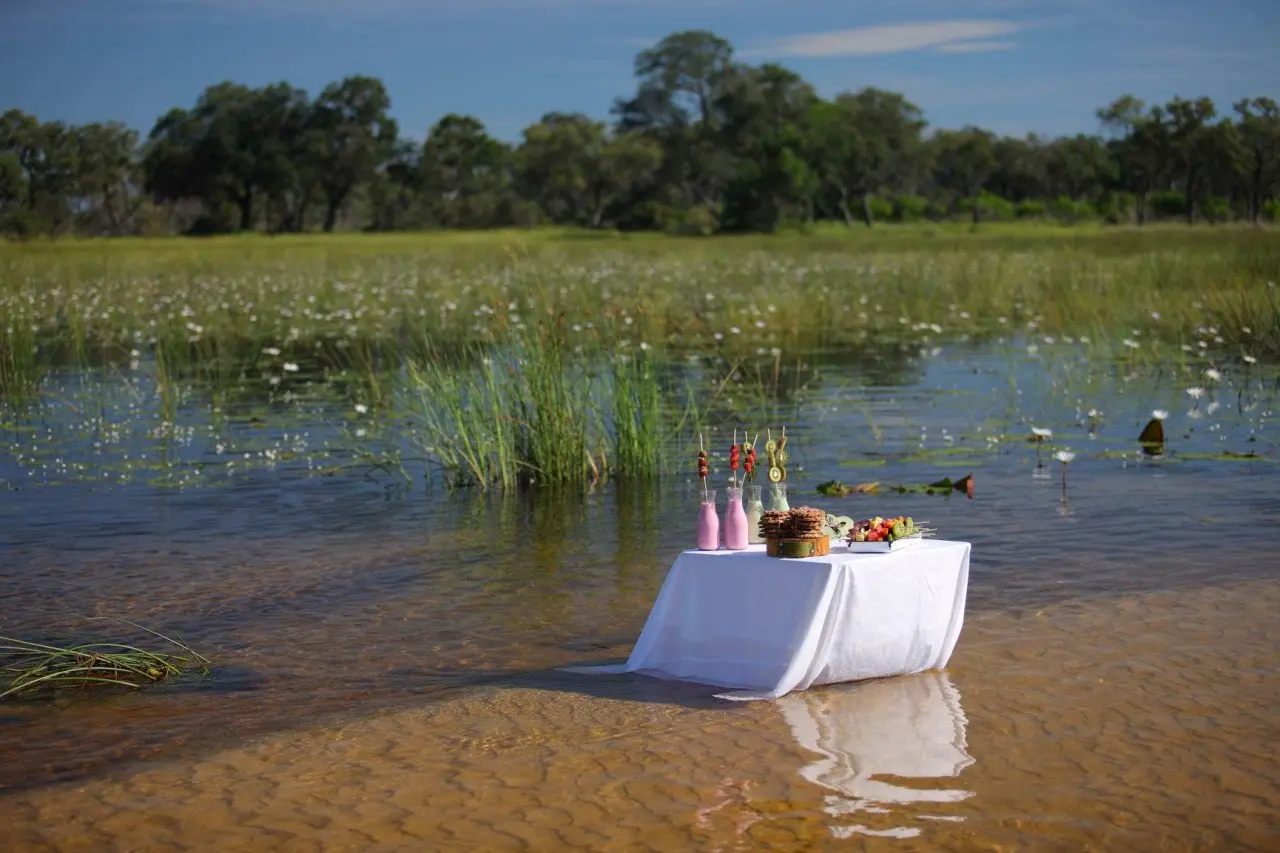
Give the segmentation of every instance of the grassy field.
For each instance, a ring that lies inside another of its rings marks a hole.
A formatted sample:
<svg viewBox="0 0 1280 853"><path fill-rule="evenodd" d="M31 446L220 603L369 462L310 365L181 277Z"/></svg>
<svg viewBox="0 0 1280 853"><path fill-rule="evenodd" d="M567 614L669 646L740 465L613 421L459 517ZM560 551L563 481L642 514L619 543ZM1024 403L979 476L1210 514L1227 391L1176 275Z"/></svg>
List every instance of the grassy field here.
<svg viewBox="0 0 1280 853"><path fill-rule="evenodd" d="M1165 227L1141 229L915 226L701 239L556 231L54 242L0 245L0 403L36 395L51 369L90 368L126 375L146 364L153 373L163 415L191 382L231 393L269 395L298 375L331 384L356 382L349 398L363 406L393 406L413 423L418 446L458 483L510 484L524 478L573 483L611 473L654 474L666 435L698 426L706 390L675 394L662 366L706 356L727 367L705 381L709 388L748 363L762 393L795 354L824 350L881 352L954 342L1067 342L1087 348L1091 359L1133 362L1210 357L1219 364L1280 357L1280 237L1270 229Z"/></svg>

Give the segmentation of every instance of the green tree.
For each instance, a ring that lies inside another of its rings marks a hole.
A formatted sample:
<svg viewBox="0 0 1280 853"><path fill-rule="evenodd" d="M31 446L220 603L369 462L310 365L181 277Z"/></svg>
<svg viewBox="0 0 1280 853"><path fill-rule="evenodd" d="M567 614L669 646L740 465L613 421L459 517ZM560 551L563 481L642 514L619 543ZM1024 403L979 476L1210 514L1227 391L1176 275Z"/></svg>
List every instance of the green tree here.
<svg viewBox="0 0 1280 853"><path fill-rule="evenodd" d="M1237 125L1244 156L1242 164L1247 190L1247 215L1255 224L1260 220L1266 201L1280 189L1280 109L1274 99L1263 97L1239 100L1233 107L1239 118Z"/></svg>
<svg viewBox="0 0 1280 853"><path fill-rule="evenodd" d="M398 127L389 114L391 100L381 80L365 76L351 76L326 87L312 105L307 126L319 143L305 147L314 165L325 200L324 232L332 231L340 211L356 187L370 180L376 169L390 154L397 139Z"/></svg>
<svg viewBox="0 0 1280 853"><path fill-rule="evenodd" d="M90 232L114 235L130 234L136 230L135 218L141 199L137 191L137 168L138 134L116 121L103 124L95 123L77 127L74 132L77 149L77 196L87 205L81 216Z"/></svg>
<svg viewBox="0 0 1280 853"><path fill-rule="evenodd" d="M78 166L76 138L73 130L60 122L41 123L37 118L15 109L0 115L0 156L5 156L8 188L7 193L20 192L23 198L9 218L11 229L21 233L61 233L72 220ZM18 177L14 177L15 166Z"/></svg>
<svg viewBox="0 0 1280 853"><path fill-rule="evenodd" d="M432 127L422 149L420 163L424 211L428 222L448 228L482 228L495 225L508 190L511 152L507 145L489 135L483 123L474 117L449 114Z"/></svg>
<svg viewBox="0 0 1280 853"><path fill-rule="evenodd" d="M677 217L689 216L696 208L718 225L726 188L735 175L733 159L716 136L723 120L716 110L735 71L730 43L714 34L700 29L671 34L652 48L642 51L635 59L635 74L640 84L634 97L614 103L618 131L644 133L660 145L664 153L653 209L673 208Z"/></svg>
<svg viewBox="0 0 1280 853"><path fill-rule="evenodd" d="M378 231L390 231L409 227L420 223L420 219L415 216L421 193L422 171L419 159L419 146L410 140L401 139L396 142L386 160L378 166L369 181L368 190L370 219L369 230Z"/></svg>
<svg viewBox="0 0 1280 853"><path fill-rule="evenodd" d="M813 105L809 142L810 158L824 188L834 194L836 206L847 225L853 223L850 200L859 197L862 218L869 228L873 225L872 198L878 193L904 189L921 165L922 145L921 135L926 124L919 108L901 95L873 88L866 88L854 93L842 93L832 102L818 102Z"/></svg>
<svg viewBox="0 0 1280 853"><path fill-rule="evenodd" d="M971 214L973 223L979 223L981 216L980 194L994 172L997 164L994 149L995 137L991 132L972 126L966 126L958 131L940 130L931 141L934 152L934 178L938 185L955 197L968 199L972 205Z"/></svg>
<svg viewBox="0 0 1280 853"><path fill-rule="evenodd" d="M774 63L757 67L738 67L726 80L715 106L721 122L718 131L719 147L731 156L735 173L725 192L724 223L728 228L773 231L789 220L812 220L815 195L821 184L806 155L808 128L817 97L810 85L794 72Z"/></svg>
<svg viewBox="0 0 1280 853"><path fill-rule="evenodd" d="M306 93L280 82L257 90L226 81L207 88L190 111L175 108L160 119L150 133L144 163L147 189L163 202L195 197L202 200L214 227L223 227L221 210L228 202L238 210L238 229L249 230L256 226L257 201L278 199L298 185L298 147L304 135L309 108Z"/></svg>
<svg viewBox="0 0 1280 853"><path fill-rule="evenodd" d="M1157 106L1148 110L1143 102L1130 95L1123 95L1107 107L1098 110L1097 115L1104 129L1112 135L1107 145L1117 167L1116 188L1132 194L1136 203L1136 218L1139 225L1146 223L1147 198L1167 177L1173 167L1172 144L1169 119L1162 108Z"/></svg>
<svg viewBox="0 0 1280 853"><path fill-rule="evenodd" d="M1189 225L1195 222L1197 204L1207 164L1215 155L1215 148L1220 142L1214 138L1213 128L1210 123L1216 114L1214 103L1209 98L1201 98L1191 101L1175 97L1165 105L1165 112L1169 118L1169 139L1174 161L1181 170L1184 196L1186 200L1186 217Z"/></svg>

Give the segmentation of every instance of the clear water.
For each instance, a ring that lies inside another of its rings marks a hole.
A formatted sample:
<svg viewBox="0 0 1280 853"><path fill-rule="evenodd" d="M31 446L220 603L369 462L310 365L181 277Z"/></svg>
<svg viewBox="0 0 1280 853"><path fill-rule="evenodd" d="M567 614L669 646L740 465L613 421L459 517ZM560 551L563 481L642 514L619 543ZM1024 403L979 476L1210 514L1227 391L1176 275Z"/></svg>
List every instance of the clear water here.
<svg viewBox="0 0 1280 853"><path fill-rule="evenodd" d="M948 674L837 688L726 710L706 690L643 679L572 679L556 666L625 658L674 556L694 541L696 478L679 476L649 488L607 483L582 496L452 494L370 470L323 471L358 456L379 430L321 387L300 382L292 398L219 400L194 389L165 420L148 381L63 374L40 405L5 409L0 472L0 633L31 638L103 633L85 617L112 614L176 634L217 662L212 679L185 679L133 694L0 704L0 798L15 819L0 834L3 849L170 849L220 840L264 848L321 837L329 849L429 846L624 849L808 849L874 843L937 849L1111 846L1140 839L1261 850L1276 838L1278 774L1264 747L1280 735L1273 608L1280 596L1277 376L1254 365L1224 365L1218 382L1204 377L1204 363L1094 364L1086 348L1058 343L1029 354L1025 345L912 353L879 365L814 354L817 379L778 406L792 440L792 506L808 503L858 517L904 512L974 546L968 622ZM1167 410L1165 456L1145 457L1135 439L1155 408ZM973 472L974 496L891 491ZM882 483L881 494L820 498L813 487L826 480ZM1027 442L1032 425L1054 431L1048 444ZM1067 446L1077 454L1065 471L1051 453ZM904 714L922 721L915 734L897 729Z"/></svg>

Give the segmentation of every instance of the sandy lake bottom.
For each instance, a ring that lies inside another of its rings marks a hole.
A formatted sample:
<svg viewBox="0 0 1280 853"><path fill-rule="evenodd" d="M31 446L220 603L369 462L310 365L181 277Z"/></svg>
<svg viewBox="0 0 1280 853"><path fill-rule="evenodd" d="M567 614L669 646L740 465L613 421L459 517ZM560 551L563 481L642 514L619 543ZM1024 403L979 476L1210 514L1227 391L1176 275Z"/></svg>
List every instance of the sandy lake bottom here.
<svg viewBox="0 0 1280 853"><path fill-rule="evenodd" d="M280 732L183 760L160 760L95 777L0 794L8 818L0 832L0 849L40 851L261 850L844 850L1275 850L1280 843L1279 705L1280 581L1260 580L1052 604L1041 609L971 615L948 672L810 690L775 702L723 703L709 689L634 676L592 677L548 673L462 689L422 707Z"/></svg>

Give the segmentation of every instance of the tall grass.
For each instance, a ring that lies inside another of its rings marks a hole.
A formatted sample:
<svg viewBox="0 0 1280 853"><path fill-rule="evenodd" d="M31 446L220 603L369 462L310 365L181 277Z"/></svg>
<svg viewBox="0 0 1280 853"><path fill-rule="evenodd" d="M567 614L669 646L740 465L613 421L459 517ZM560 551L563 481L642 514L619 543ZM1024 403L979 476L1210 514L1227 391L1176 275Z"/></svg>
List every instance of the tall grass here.
<svg viewBox="0 0 1280 853"><path fill-rule="evenodd" d="M643 480L670 470L671 450L715 420L744 426L787 420L810 372L801 362L814 351L873 355L858 366L870 382L893 381L907 354L950 341L1003 341L1005 347L1087 337L1088 358L1131 365L1180 358L1183 346L1204 366L1280 357L1280 243L1274 232L1249 229L982 229L884 229L880 233L822 231L816 235L685 240L649 236L572 239L568 232L482 235L82 242L0 246L0 406L41 392L46 370L105 365L139 381L139 404L158 408L163 427L199 392L225 403L282 404L321 392L377 408L392 439L405 436L448 485L508 489L533 483L579 487L609 477ZM715 371L671 369L674 363L694 356Z"/></svg>
<svg viewBox="0 0 1280 853"><path fill-rule="evenodd" d="M653 478L663 473L666 461L664 440L669 434L656 367L647 349L642 349L636 356L618 355L611 361L611 381L614 460L618 470L637 478Z"/></svg>
<svg viewBox="0 0 1280 853"><path fill-rule="evenodd" d="M598 440L599 432L591 430L591 378L583 364L567 359L562 325L558 320L540 327L537 336L522 348L512 372L518 391L516 398L519 416L516 433L517 453L524 472L534 479L548 484L582 486L590 479L602 479L606 460L598 462L592 457L588 443L593 437Z"/></svg>
<svg viewBox="0 0 1280 853"><path fill-rule="evenodd" d="M522 338L513 347L488 347L465 359L442 356L408 366L406 389L401 404L407 413L411 439L432 467L442 472L446 486L510 487L534 484L577 487L609 478L643 479L656 477L665 470L671 447L686 433L695 404L663 390L656 359L642 349L638 357L614 356L595 350L569 350L559 324L551 322Z"/></svg>
<svg viewBox="0 0 1280 853"><path fill-rule="evenodd" d="M485 359L477 372L460 370L438 361L409 364L406 408L409 413L412 441L429 461L444 473L446 485L453 487L471 486L512 488L520 481L521 469L516 453L515 424L509 409L512 389L505 380L501 382L491 360Z"/></svg>
<svg viewBox="0 0 1280 853"><path fill-rule="evenodd" d="M176 376L195 369L212 381L235 382L243 368L268 368L262 349L279 348L292 360L322 360L327 369L386 374L431 350L509 343L541 319L562 313L569 347L590 340L615 352L623 342L686 351L726 350L749 354L761 346L793 351L883 337L920 338L939 325L943 336L999 334L1028 329L1055 335L1109 331L1119 337L1135 328L1168 341L1184 341L1202 327L1216 327L1226 349L1247 348L1255 357L1280 356L1280 321L1267 294L1268 282L1280 282L1280 241L1271 230L1205 228L1074 232L1063 228L964 235L918 229L888 231L881 238L828 236L700 240L598 238L586 242L506 233L493 237L255 239L0 245L0 363L8 376L28 376L27 362L35 351L73 363L125 361L130 351L162 348Z"/></svg>

